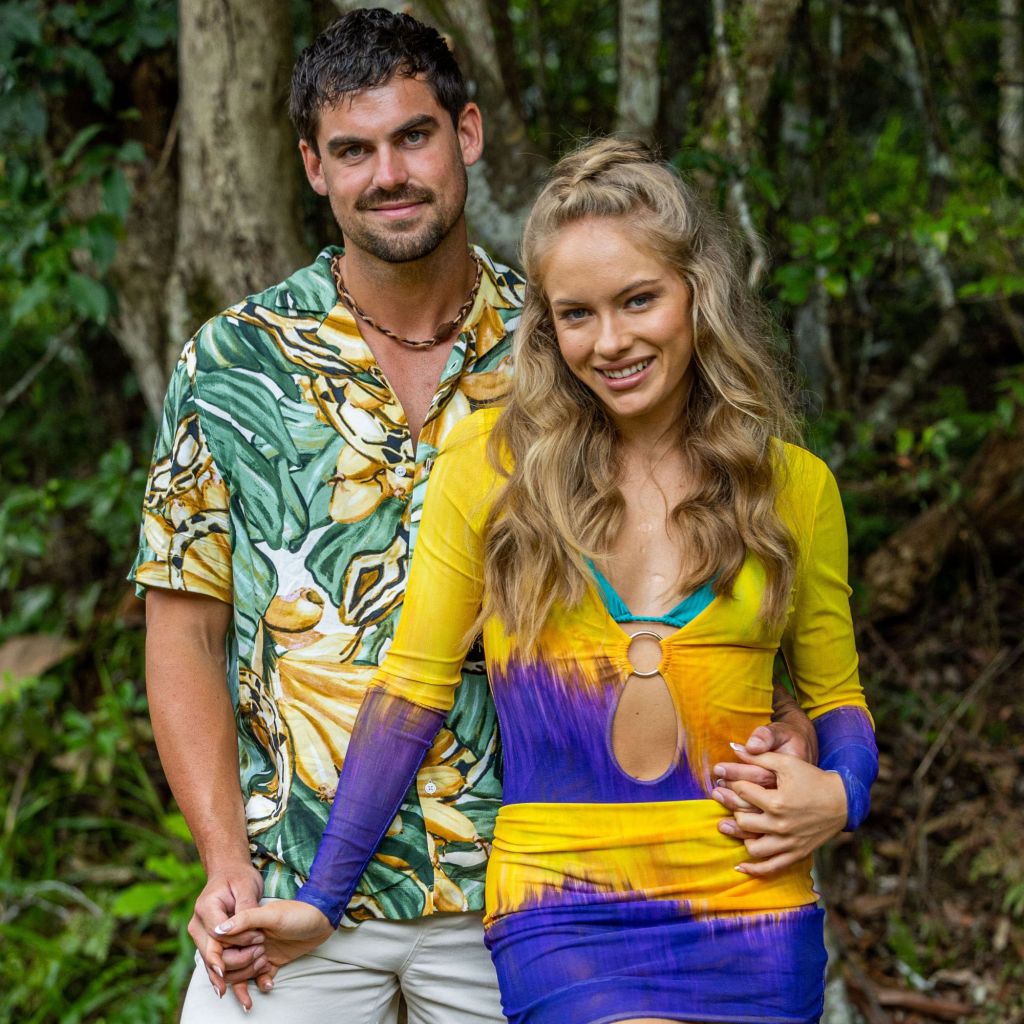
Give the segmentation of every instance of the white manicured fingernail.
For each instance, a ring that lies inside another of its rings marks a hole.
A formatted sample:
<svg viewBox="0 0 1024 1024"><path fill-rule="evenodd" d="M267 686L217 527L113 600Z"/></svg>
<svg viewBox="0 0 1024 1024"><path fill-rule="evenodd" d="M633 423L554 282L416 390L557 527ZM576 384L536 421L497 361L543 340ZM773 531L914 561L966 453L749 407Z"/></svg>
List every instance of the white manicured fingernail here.
<svg viewBox="0 0 1024 1024"><path fill-rule="evenodd" d="M231 925L231 921L228 920L215 926L214 931L217 934L224 934L230 930Z"/></svg>
<svg viewBox="0 0 1024 1024"><path fill-rule="evenodd" d="M224 976L222 969L219 966L215 965L213 967L214 972L223 980Z"/></svg>
<svg viewBox="0 0 1024 1024"><path fill-rule="evenodd" d="M745 746L731 742L730 741L729 745L733 750L738 752L745 753L747 752Z"/></svg>

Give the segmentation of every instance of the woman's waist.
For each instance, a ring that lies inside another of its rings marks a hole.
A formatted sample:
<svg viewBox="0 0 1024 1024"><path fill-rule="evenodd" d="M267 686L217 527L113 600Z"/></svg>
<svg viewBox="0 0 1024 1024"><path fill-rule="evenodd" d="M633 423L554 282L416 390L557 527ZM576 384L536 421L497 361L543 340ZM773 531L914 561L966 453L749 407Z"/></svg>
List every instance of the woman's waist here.
<svg viewBox="0 0 1024 1024"><path fill-rule="evenodd" d="M492 916L536 906L605 901L609 899L682 901L692 913L737 912L782 909L816 901L810 877L810 857L768 878L754 878L735 869L750 857L742 843L719 832L718 823L726 814L714 800L690 800L618 804L526 803L502 806L497 819L487 881L488 909Z"/></svg>

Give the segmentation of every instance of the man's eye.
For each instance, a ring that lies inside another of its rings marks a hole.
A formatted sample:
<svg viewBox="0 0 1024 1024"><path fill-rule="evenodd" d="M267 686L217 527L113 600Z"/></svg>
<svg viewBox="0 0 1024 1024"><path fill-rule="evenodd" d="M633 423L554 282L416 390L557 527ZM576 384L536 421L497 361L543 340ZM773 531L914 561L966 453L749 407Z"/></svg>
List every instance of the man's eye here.
<svg viewBox="0 0 1024 1024"><path fill-rule="evenodd" d="M350 145L342 150L340 155L342 159L355 159L362 156L365 148L360 145Z"/></svg>
<svg viewBox="0 0 1024 1024"><path fill-rule="evenodd" d="M421 130L415 130L408 132L405 138L408 143L417 144L425 140L427 136L425 132Z"/></svg>

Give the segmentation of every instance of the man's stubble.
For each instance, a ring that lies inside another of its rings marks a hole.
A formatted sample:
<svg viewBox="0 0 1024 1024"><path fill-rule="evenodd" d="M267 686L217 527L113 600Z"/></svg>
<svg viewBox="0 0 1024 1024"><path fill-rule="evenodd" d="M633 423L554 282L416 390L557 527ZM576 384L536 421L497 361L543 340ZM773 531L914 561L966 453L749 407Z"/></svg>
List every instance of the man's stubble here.
<svg viewBox="0 0 1024 1024"><path fill-rule="evenodd" d="M457 165L460 179L458 189L445 201L436 193L426 188L404 186L389 192L377 190L363 194L355 203L355 211L362 212L372 209L375 204L385 201L393 202L405 200L424 202L432 214L417 231L411 233L401 232L397 223L393 231L373 230L364 218L353 216L347 226L345 222L350 218L341 216L332 196L331 203L335 218L341 229L346 248L355 246L383 262L394 264L411 262L425 258L437 249L462 217L468 186L468 179L465 167L461 163Z"/></svg>

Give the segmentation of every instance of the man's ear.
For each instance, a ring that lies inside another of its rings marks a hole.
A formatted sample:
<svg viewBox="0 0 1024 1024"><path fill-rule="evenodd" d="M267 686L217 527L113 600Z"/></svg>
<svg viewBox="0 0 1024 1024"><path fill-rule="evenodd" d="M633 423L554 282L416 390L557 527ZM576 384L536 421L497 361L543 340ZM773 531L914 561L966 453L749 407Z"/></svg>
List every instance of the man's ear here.
<svg viewBox="0 0 1024 1024"><path fill-rule="evenodd" d="M320 195L327 195L327 186L320 157L314 149L304 140L299 140L299 148L307 178L314 191Z"/></svg>
<svg viewBox="0 0 1024 1024"><path fill-rule="evenodd" d="M468 102L459 115L457 131L462 156L465 166L471 166L479 160L483 152L484 144L482 117L479 107L474 102Z"/></svg>

